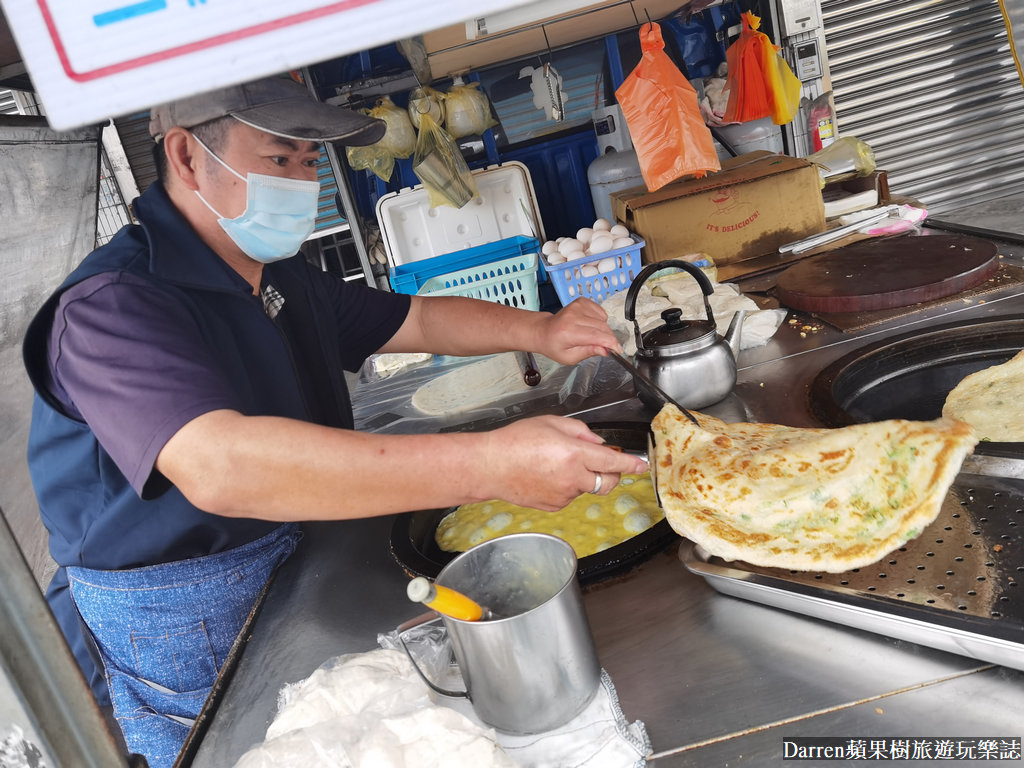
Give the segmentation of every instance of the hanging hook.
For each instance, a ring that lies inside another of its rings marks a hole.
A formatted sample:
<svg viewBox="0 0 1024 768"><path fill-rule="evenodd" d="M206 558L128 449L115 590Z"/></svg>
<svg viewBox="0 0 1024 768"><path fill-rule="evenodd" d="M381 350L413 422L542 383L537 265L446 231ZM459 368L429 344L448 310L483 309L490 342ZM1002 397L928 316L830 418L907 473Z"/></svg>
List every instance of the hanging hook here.
<svg viewBox="0 0 1024 768"><path fill-rule="evenodd" d="M647 19L647 24L652 30L653 28L653 24L650 18L649 13L647 8L645 7L644 9L645 15Z"/></svg>
<svg viewBox="0 0 1024 768"><path fill-rule="evenodd" d="M640 27L640 23L635 8L634 3L630 0L630 8L634 16L635 23L638 28Z"/></svg>

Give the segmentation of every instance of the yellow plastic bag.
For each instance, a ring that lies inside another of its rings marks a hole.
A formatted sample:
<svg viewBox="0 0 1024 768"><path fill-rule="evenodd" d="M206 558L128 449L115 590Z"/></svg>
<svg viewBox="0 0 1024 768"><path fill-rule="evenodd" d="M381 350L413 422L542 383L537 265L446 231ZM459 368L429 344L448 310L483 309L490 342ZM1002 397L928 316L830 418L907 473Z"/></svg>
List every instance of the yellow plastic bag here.
<svg viewBox="0 0 1024 768"><path fill-rule="evenodd" d="M655 191L668 183L688 174L701 178L710 170L721 170L711 134L701 115L696 92L664 51L664 44L659 25L652 23L641 26L640 35L642 54L640 62L616 91L615 95L622 109L638 159L642 175L649 191Z"/></svg>
<svg viewBox="0 0 1024 768"><path fill-rule="evenodd" d="M798 111L801 85L776 47L766 35L758 30L761 19L748 11L741 15L743 27L740 36L726 51L728 71L727 78L729 101L723 118L724 122L747 122L771 116L774 123L780 125L792 121Z"/></svg>
<svg viewBox="0 0 1024 768"><path fill-rule="evenodd" d="M476 182L456 143L434 120L429 112L423 112L419 119L419 132L413 158L413 171L427 190L430 209L445 204L459 209L479 194Z"/></svg>
<svg viewBox="0 0 1024 768"><path fill-rule="evenodd" d="M769 44L763 48L763 64L772 113L773 122L777 125L783 125L792 121L798 113L802 85L776 47Z"/></svg>
<svg viewBox="0 0 1024 768"><path fill-rule="evenodd" d="M369 116L383 120L387 126L385 135L378 143L396 158L407 158L411 156L415 148L416 140L416 133L407 111L395 105L387 95L377 101L377 105L368 111Z"/></svg>
<svg viewBox="0 0 1024 768"><path fill-rule="evenodd" d="M369 170L387 183L393 173L395 156L378 141L374 144L366 146L346 147L346 154L350 167L354 170Z"/></svg>

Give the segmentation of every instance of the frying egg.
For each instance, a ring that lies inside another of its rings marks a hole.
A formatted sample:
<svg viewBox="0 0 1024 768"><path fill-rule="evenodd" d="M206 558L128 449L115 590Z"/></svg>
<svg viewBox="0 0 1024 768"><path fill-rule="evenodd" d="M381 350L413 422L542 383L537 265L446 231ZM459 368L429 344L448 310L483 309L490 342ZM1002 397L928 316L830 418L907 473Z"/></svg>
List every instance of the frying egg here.
<svg viewBox="0 0 1024 768"><path fill-rule="evenodd" d="M605 497L584 493L557 512L549 513L495 500L464 505L449 513L439 524L435 537L438 544L444 551L464 551L478 543L517 531L535 531L559 536L571 544L579 557L584 557L620 544L664 518L664 514L657 504L657 498L649 474L623 475L619 484Z"/></svg>

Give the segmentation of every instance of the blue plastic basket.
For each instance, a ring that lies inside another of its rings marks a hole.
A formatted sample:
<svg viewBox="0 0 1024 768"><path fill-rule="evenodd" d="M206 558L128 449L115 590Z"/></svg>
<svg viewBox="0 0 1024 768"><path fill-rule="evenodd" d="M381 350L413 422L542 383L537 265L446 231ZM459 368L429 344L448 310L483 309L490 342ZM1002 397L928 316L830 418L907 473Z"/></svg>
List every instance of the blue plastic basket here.
<svg viewBox="0 0 1024 768"><path fill-rule="evenodd" d="M453 272L427 280L419 290L418 295L444 296L459 295L531 310L539 310L538 280L539 254L535 252L501 260Z"/></svg>
<svg viewBox="0 0 1024 768"><path fill-rule="evenodd" d="M539 244L536 239L523 236L515 236L491 243L399 265L390 270L390 281L395 293L416 294L429 279L460 270L467 269L488 263L539 252Z"/></svg>
<svg viewBox="0 0 1024 768"><path fill-rule="evenodd" d="M634 237L634 245L609 251L596 255L568 261L562 264L546 266L547 273L563 306L567 305L580 296L587 297L599 302L611 295L628 288L632 281L642 268L640 251L645 242ZM591 266L596 269L600 263L607 259L614 259L614 268L606 272L588 276L582 274L584 267Z"/></svg>

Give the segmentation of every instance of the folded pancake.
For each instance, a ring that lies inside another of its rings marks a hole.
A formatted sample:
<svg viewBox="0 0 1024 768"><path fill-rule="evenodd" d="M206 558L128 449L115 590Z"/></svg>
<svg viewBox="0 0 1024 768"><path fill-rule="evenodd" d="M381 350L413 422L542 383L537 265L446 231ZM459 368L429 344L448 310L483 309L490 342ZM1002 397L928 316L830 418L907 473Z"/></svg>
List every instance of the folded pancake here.
<svg viewBox="0 0 1024 768"><path fill-rule="evenodd" d="M927 422L893 420L833 429L802 429L770 424L726 423L698 412L699 428L672 406L665 406L652 423L657 488L666 517L674 530L718 557L764 566L838 573L871 564L916 536L934 520L962 462L977 442L970 425L950 418Z"/></svg>
<svg viewBox="0 0 1024 768"><path fill-rule="evenodd" d="M1024 396L1024 349L1007 362L980 370L964 378L947 396L942 413L944 417L957 418L969 423L975 430L980 439L999 442L1024 442L1024 416L1021 411L1021 400Z"/></svg>

